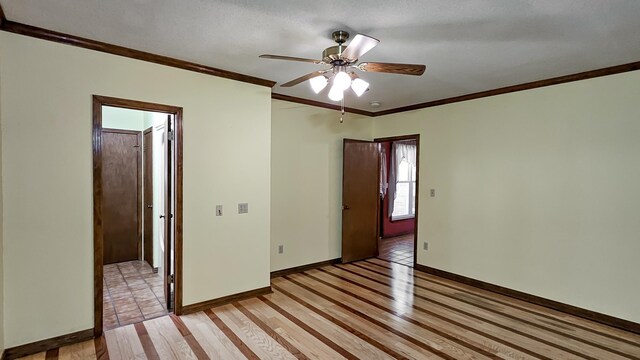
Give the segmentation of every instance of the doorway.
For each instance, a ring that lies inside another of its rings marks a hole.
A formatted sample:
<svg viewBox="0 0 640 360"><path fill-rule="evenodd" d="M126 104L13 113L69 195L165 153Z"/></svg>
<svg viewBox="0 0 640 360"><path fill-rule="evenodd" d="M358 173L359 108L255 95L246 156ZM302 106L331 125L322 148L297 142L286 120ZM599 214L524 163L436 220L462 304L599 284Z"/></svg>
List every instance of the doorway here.
<svg viewBox="0 0 640 360"><path fill-rule="evenodd" d="M368 141L345 139L343 150L343 194L342 217L342 262L351 262L374 257L411 267L416 264L417 223L419 191L419 134L385 138Z"/></svg>
<svg viewBox="0 0 640 360"><path fill-rule="evenodd" d="M416 242L418 186L418 169L419 135L413 135L375 140L380 144L381 166L386 168L380 174L381 189L379 213L380 218L378 243L379 249L378 258L403 265L413 267L416 261Z"/></svg>
<svg viewBox="0 0 640 360"><path fill-rule="evenodd" d="M100 96L93 96L94 220L94 335L99 336L103 331L175 312L178 316L182 310L182 140L182 108Z"/></svg>

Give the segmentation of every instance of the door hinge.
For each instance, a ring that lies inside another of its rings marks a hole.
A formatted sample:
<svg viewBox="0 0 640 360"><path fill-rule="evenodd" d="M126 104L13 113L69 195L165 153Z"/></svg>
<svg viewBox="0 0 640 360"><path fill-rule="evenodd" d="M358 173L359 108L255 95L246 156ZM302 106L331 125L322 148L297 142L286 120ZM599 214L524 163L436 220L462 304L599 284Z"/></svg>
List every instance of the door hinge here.
<svg viewBox="0 0 640 360"><path fill-rule="evenodd" d="M169 131L168 134L168 141L174 141L175 139L175 132L173 131Z"/></svg>
<svg viewBox="0 0 640 360"><path fill-rule="evenodd" d="M174 282L174 275L172 274L168 276L168 282L171 284L175 283Z"/></svg>

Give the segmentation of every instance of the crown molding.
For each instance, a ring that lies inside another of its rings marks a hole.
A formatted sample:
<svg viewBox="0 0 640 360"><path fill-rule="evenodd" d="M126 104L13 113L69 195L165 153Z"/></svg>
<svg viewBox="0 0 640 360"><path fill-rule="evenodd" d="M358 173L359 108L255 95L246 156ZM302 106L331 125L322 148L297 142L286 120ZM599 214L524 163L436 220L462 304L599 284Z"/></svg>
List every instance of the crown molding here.
<svg viewBox="0 0 640 360"><path fill-rule="evenodd" d="M0 30L64 44L135 59L210 75L272 88L275 84L274 81L259 78L186 61L142 51L107 43L58 32L25 24L14 22L2 16L0 24ZM3 14L0 6L0 14Z"/></svg>
<svg viewBox="0 0 640 360"><path fill-rule="evenodd" d="M272 93L272 99L287 101L296 103L318 107L333 110L341 111L341 107L338 105L325 103L320 101L311 100L277 93ZM376 115L373 112L352 108L344 107L345 112L367 116L372 117Z"/></svg>
<svg viewBox="0 0 640 360"><path fill-rule="evenodd" d="M640 61L630 63L557 77L520 84L469 94L437 100L405 106L374 112L352 108L345 108L345 111L366 116L376 117L427 108L476 99L532 89L588 79L633 71L640 70ZM272 93L272 98L282 100L313 106L336 110L340 110L339 106L332 104L285 95Z"/></svg>
<svg viewBox="0 0 640 360"><path fill-rule="evenodd" d="M476 99L504 94L571 82L627 72L638 70L640 69L640 61L636 62L609 67L593 70L562 76L541 80L520 84L489 90L465 95L448 98L432 101L375 112L373 116L380 116L427 108Z"/></svg>
<svg viewBox="0 0 640 360"><path fill-rule="evenodd" d="M272 88L276 82L177 59L133 49L40 28L7 20L0 3L0 30L98 51L196 72ZM473 93L374 112L352 108L345 108L345 112L373 117L381 116L438 106L537 88L638 70L640 70L640 61L598 69L520 84ZM272 99L287 101L334 110L341 110L340 106L319 101L306 99L272 92Z"/></svg>

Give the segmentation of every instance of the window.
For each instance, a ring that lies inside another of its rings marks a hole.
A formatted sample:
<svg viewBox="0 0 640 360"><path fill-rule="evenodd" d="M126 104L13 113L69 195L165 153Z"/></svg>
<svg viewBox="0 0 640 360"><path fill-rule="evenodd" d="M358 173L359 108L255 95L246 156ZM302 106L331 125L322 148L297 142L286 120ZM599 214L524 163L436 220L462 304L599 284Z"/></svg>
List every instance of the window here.
<svg viewBox="0 0 640 360"><path fill-rule="evenodd" d="M394 143L393 149L393 153L395 169L395 183L393 207L391 218L393 220L400 220L415 217L415 201L416 179L416 147L415 143L400 143Z"/></svg>

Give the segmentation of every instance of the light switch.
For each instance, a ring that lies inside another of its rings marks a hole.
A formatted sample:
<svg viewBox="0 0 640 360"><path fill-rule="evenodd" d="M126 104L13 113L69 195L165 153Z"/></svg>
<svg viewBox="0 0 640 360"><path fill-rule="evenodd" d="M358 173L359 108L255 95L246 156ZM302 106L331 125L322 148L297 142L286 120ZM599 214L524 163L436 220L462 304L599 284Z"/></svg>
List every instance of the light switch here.
<svg viewBox="0 0 640 360"><path fill-rule="evenodd" d="M216 205L216 216L222 216L223 214L223 206L221 205Z"/></svg>
<svg viewBox="0 0 640 360"><path fill-rule="evenodd" d="M238 214L244 214L248 213L248 203L239 203L238 206Z"/></svg>

